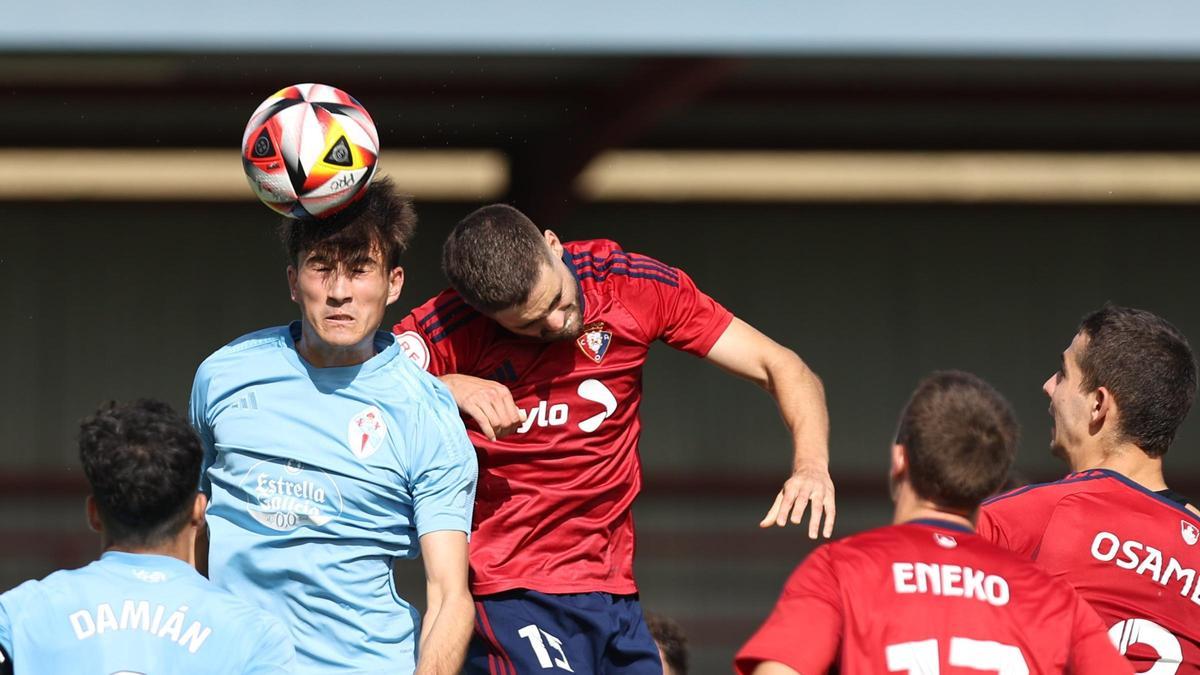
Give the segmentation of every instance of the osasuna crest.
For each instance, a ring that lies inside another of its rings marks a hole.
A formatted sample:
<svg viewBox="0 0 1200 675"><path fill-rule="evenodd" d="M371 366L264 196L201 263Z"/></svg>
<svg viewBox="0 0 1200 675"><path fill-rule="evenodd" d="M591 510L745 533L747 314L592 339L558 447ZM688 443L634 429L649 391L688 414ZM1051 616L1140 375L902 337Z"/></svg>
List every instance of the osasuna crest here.
<svg viewBox="0 0 1200 675"><path fill-rule="evenodd" d="M583 352L596 363L600 363L604 357L612 341L612 332L605 330L604 322L595 322L584 327L582 335L577 339L577 343Z"/></svg>
<svg viewBox="0 0 1200 675"><path fill-rule="evenodd" d="M1181 536L1188 545L1195 545L1200 538L1200 529L1198 529L1196 525L1187 521L1181 520Z"/></svg>
<svg viewBox="0 0 1200 675"><path fill-rule="evenodd" d="M944 548L951 549L957 547L957 540L952 536L936 532L932 535L938 545Z"/></svg>
<svg viewBox="0 0 1200 675"><path fill-rule="evenodd" d="M360 459L365 459L375 453L381 446L387 435L387 428L380 410L374 406L370 406L353 417L350 421L348 431L348 444L354 455Z"/></svg>

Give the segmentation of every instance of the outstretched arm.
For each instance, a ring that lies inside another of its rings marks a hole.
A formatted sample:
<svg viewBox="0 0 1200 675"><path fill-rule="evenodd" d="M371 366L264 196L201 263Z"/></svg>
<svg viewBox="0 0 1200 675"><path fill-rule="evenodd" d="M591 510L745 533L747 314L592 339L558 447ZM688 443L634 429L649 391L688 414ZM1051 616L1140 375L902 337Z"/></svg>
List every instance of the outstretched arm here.
<svg viewBox="0 0 1200 675"><path fill-rule="evenodd" d="M833 486L828 469L829 456L828 451L829 422L822 382L795 352L779 344L743 321L735 317L705 358L728 372L758 384L774 398L793 439L792 473L778 494L759 527L785 526L789 519L794 525L802 522L805 509L811 504L809 536L816 539L820 531L826 537L831 536L836 513ZM824 515L824 529L819 526Z"/></svg>
<svg viewBox="0 0 1200 675"><path fill-rule="evenodd" d="M468 589L468 545L466 533L452 530L428 532L419 539L427 581L427 608L423 620L415 675L449 675L459 672L463 664L474 621L474 605Z"/></svg>

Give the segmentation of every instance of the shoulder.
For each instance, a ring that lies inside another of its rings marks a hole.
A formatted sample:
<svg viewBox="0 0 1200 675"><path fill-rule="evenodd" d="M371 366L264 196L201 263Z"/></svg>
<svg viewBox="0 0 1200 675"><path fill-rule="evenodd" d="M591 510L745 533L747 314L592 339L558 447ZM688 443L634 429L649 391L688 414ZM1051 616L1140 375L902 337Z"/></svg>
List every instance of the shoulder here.
<svg viewBox="0 0 1200 675"><path fill-rule="evenodd" d="M1107 490L1115 486L1113 475L1104 471L1094 470L1075 473L1056 481L1027 485L996 496L984 501L981 506L981 512L994 514L1012 509L1018 509L1025 513L1034 508L1052 508L1065 499L1078 493Z"/></svg>
<svg viewBox="0 0 1200 675"><path fill-rule="evenodd" d="M204 360L200 365L197 372L198 379L202 374L207 376L238 365L242 361L265 352L274 351L287 348L287 326L277 326L249 333L234 340L219 349Z"/></svg>
<svg viewBox="0 0 1200 675"><path fill-rule="evenodd" d="M406 339L414 337L431 345L438 345L455 333L465 328L469 331L481 329L489 324L485 317L471 306L453 289L448 288L412 310L407 317L393 326L392 331L404 345Z"/></svg>
<svg viewBox="0 0 1200 675"><path fill-rule="evenodd" d="M616 241L598 239L564 243L564 258L572 268L581 283L603 284L640 289L650 286L676 287L680 285L681 271L650 256L624 250Z"/></svg>

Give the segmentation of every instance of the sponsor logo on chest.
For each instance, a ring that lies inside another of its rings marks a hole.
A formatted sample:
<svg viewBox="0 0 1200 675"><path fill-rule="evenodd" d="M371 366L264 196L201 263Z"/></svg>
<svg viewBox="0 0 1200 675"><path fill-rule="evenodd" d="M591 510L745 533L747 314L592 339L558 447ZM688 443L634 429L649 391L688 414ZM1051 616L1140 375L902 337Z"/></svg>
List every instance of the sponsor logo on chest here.
<svg viewBox="0 0 1200 675"><path fill-rule="evenodd" d="M589 379L580 383L577 389L577 394L580 398L603 406L603 410L592 415L577 423L577 428L586 433L591 433L597 430L603 421L613 414L617 406L616 398L604 384L595 379ZM517 429L518 433L526 433L536 426L540 428L563 426L569 423L570 407L565 403L552 404L545 400L539 400L536 405L523 411L526 415L525 422Z"/></svg>

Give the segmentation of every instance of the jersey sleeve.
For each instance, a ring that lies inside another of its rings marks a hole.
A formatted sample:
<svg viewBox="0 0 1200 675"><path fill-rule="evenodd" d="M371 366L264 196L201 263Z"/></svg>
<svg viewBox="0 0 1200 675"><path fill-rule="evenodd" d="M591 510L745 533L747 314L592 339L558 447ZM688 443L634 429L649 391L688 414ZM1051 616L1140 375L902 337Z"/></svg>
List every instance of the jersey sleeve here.
<svg viewBox="0 0 1200 675"><path fill-rule="evenodd" d="M771 661L781 663L801 673L824 673L836 662L843 634L843 615L838 581L832 566L830 547L826 545L817 549L796 570L788 581L779 600L765 622L735 656L735 671L741 675L748 675L761 663Z"/></svg>
<svg viewBox="0 0 1200 675"><path fill-rule="evenodd" d="M1132 664L1117 651L1109 637L1102 621L1092 608L1070 588L1063 584L1065 590L1075 596L1075 608L1072 626L1071 648L1067 672L1071 675L1115 675L1130 674L1134 672Z"/></svg>
<svg viewBox="0 0 1200 675"><path fill-rule="evenodd" d="M215 440L208 414L208 393L209 383L206 367L202 363L195 376L189 401L189 419L193 428L199 436L203 450L203 455L199 481L199 490L211 499L211 483L208 477L208 470L216 460L216 451Z"/></svg>
<svg viewBox="0 0 1200 675"><path fill-rule="evenodd" d="M402 351L414 362L432 374L439 376L451 373L469 374L471 368L477 359L481 343L479 331L485 329L483 317L452 291L445 291L411 312L398 323L394 325L392 330Z"/></svg>
<svg viewBox="0 0 1200 675"><path fill-rule="evenodd" d="M13 637L12 616L18 612L11 611L9 606L15 599L14 593L16 589L0 596L0 649L3 653L0 656L7 661L9 657L4 655L11 655L13 650Z"/></svg>
<svg viewBox="0 0 1200 675"><path fill-rule="evenodd" d="M623 303L646 333L647 342L660 339L674 348L702 357L706 355L732 321L733 315L715 300L700 290L685 272L645 256L630 254L630 273L632 293L623 298Z"/></svg>
<svg viewBox="0 0 1200 675"><path fill-rule="evenodd" d="M244 675L288 675L295 672L296 666L295 648L290 634L279 621L272 618L270 621L266 622L260 638L251 653L251 660L244 671Z"/></svg>
<svg viewBox="0 0 1200 675"><path fill-rule="evenodd" d="M7 655L5 659L11 659L14 655L14 635L17 631L14 621L19 617L28 614L29 609L43 605L45 600L38 591L39 582L31 579L0 595L0 646Z"/></svg>
<svg viewBox="0 0 1200 675"><path fill-rule="evenodd" d="M415 526L419 536L435 531L444 530L470 531L478 469L475 451L468 438L455 404L448 390L439 382L435 382L437 397L428 408L423 433L413 441L417 461L411 474Z"/></svg>
<svg viewBox="0 0 1200 675"><path fill-rule="evenodd" d="M1011 493L997 497L985 503L981 508L977 520L976 528L978 535L1004 549L1032 558L1039 548L1050 514L1043 499L1036 492L1024 492L1020 494Z"/></svg>

